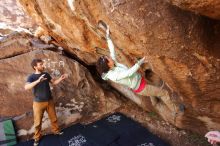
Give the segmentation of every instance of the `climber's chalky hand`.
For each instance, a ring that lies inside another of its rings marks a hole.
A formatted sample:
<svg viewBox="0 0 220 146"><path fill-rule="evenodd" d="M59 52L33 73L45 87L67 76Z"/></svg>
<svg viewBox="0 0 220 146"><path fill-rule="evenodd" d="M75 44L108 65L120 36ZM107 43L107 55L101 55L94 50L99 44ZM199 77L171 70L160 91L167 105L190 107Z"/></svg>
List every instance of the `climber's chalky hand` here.
<svg viewBox="0 0 220 146"><path fill-rule="evenodd" d="M109 38L110 36L110 30L109 25L105 25L107 26L106 31L106 37Z"/></svg>

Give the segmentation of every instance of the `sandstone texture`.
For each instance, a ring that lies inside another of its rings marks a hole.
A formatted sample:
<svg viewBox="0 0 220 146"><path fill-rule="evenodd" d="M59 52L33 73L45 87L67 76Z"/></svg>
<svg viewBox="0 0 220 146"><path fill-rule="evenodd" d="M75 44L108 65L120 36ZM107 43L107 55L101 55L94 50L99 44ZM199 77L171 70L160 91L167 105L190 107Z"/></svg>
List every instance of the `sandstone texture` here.
<svg viewBox="0 0 220 146"><path fill-rule="evenodd" d="M26 14L24 12L18 1L14 0L1 0L0 7L0 36L8 34L8 33L14 31L16 28L18 31L27 30L34 30L32 29L36 26L35 25L31 18Z"/></svg>
<svg viewBox="0 0 220 146"><path fill-rule="evenodd" d="M220 114L219 110L220 104L220 57L219 49L220 45L220 24L218 20L214 20L181 9L172 5L181 5L181 1L169 2L161 0L112 0L108 1L102 0L62 0L58 1L52 0L19 0L28 14L67 52L77 57L88 65L94 65L99 56L109 54L105 40L105 33L97 25L98 21L102 20L110 26L112 38L116 47L117 57L119 61L129 66L135 63L140 57L147 56L149 60L149 65L153 73L164 81L173 96L168 99L163 99L153 104L154 99L148 97L144 98L135 96L136 103L146 110L151 110L155 111L167 121L180 128L198 132L203 134L209 130L214 129L220 129ZM211 17L218 18L218 0L214 1L208 1L209 3L203 5L203 3L196 5L196 1L191 2L187 7L194 12L194 8L190 4L197 6L201 5L203 8L195 8L195 11ZM132 95L127 95L127 88L115 86L120 92L131 98ZM71 67L68 72L73 72ZM31 60L24 60L25 63ZM68 91L71 94L73 89Z"/></svg>
<svg viewBox="0 0 220 146"><path fill-rule="evenodd" d="M203 15L207 16L214 19L220 19L220 1L216 0L192 0L194 1L188 0L165 0L172 4L177 6L183 9L187 10Z"/></svg>

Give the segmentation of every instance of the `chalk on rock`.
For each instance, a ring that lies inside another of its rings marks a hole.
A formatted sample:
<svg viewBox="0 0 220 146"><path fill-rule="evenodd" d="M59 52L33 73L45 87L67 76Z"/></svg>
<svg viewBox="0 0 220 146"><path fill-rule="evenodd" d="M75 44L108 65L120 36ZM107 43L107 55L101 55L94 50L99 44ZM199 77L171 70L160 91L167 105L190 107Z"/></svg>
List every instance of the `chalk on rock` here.
<svg viewBox="0 0 220 146"><path fill-rule="evenodd" d="M48 44L51 40L52 42L52 37L48 35L44 35L39 38L44 41L44 42Z"/></svg>

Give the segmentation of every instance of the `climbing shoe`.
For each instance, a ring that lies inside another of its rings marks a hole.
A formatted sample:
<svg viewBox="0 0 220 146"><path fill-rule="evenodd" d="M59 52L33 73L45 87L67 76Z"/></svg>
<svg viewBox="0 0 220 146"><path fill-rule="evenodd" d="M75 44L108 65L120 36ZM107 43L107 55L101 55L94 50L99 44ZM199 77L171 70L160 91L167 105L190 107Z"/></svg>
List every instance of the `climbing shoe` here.
<svg viewBox="0 0 220 146"><path fill-rule="evenodd" d="M63 132L59 132L54 135L63 135L65 133Z"/></svg>
<svg viewBox="0 0 220 146"><path fill-rule="evenodd" d="M34 141L34 145L32 146L39 146L39 141Z"/></svg>

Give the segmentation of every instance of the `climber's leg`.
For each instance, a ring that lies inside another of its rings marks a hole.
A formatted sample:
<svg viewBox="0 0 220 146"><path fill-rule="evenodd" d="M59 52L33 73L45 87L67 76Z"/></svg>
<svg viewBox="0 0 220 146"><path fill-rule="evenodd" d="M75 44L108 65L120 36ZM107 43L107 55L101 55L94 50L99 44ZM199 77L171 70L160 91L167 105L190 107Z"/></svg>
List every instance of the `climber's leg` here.
<svg viewBox="0 0 220 146"><path fill-rule="evenodd" d="M152 85L146 84L143 90L137 93L138 94L144 96L154 96L158 97L169 96L167 91L162 89L159 87L154 86Z"/></svg>
<svg viewBox="0 0 220 146"><path fill-rule="evenodd" d="M159 87L158 87L151 85L147 84L143 90L140 92L136 94L144 96L149 96L157 98L157 102L161 101L168 106L169 109L173 110L174 107L173 106L174 104L172 100L171 101L172 97L171 98L167 90L162 89Z"/></svg>

